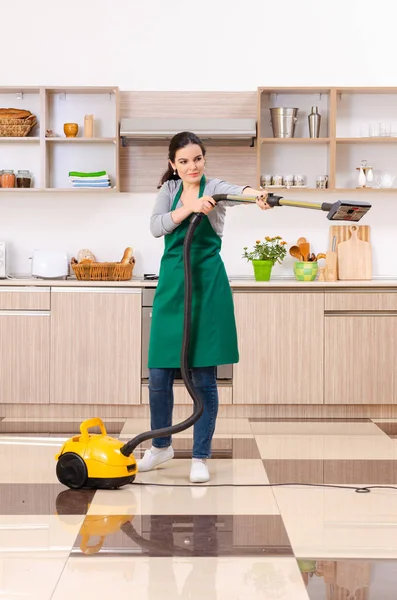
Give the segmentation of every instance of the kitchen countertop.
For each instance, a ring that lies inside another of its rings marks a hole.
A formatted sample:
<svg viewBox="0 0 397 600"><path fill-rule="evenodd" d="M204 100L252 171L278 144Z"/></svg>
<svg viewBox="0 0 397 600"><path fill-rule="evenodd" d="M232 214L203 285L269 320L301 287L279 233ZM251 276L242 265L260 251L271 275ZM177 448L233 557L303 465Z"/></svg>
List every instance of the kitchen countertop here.
<svg viewBox="0 0 397 600"><path fill-rule="evenodd" d="M397 277L388 279L376 278L371 280L349 281L323 282L316 281L310 282L302 282L298 281L293 278L274 278L268 282L258 282L249 277L245 278L234 278L230 277L230 284L233 289L278 289L282 288L287 289L355 288L388 288L397 289ZM82 281L72 278L65 280L46 280L31 278L15 278L0 280L0 287L23 287L27 286L44 287L95 287L128 288L156 287L157 281L134 278L128 281Z"/></svg>

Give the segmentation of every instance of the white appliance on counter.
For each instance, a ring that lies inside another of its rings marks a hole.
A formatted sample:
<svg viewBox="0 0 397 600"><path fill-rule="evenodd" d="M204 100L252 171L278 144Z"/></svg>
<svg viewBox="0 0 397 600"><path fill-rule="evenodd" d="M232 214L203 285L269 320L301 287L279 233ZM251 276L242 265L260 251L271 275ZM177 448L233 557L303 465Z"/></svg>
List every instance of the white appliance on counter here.
<svg viewBox="0 0 397 600"><path fill-rule="evenodd" d="M4 241L0 241L0 279L4 279L7 277L6 268L6 245Z"/></svg>
<svg viewBox="0 0 397 600"><path fill-rule="evenodd" d="M68 257L67 252L61 251L54 251L35 249L31 258L32 262L32 276L37 278L48 279L66 278L69 274L68 267Z"/></svg>

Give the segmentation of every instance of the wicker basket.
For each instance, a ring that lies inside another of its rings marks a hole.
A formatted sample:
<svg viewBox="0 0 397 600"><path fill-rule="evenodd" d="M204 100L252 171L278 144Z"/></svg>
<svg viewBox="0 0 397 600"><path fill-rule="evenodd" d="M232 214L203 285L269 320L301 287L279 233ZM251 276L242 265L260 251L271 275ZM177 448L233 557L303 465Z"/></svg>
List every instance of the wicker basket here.
<svg viewBox="0 0 397 600"><path fill-rule="evenodd" d="M78 280L93 281L126 281L131 280L135 263L135 259L131 258L130 262L125 264L113 262L107 262L101 263L97 262L85 263L78 263L76 259L72 259L71 264L73 270Z"/></svg>
<svg viewBox="0 0 397 600"><path fill-rule="evenodd" d="M32 129L37 124L37 120L35 115L31 115L24 119L13 118L9 118L5 119L0 118L0 137L24 137L28 136Z"/></svg>

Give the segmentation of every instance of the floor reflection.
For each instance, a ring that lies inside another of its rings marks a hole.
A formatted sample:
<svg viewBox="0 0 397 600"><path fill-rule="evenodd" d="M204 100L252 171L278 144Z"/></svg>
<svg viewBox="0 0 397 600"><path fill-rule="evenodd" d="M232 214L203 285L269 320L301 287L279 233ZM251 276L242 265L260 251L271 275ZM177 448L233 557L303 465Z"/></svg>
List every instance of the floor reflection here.
<svg viewBox="0 0 397 600"><path fill-rule="evenodd" d="M320 560L298 559L298 563L310 600L395 600L397 587L397 561L339 560Z"/></svg>

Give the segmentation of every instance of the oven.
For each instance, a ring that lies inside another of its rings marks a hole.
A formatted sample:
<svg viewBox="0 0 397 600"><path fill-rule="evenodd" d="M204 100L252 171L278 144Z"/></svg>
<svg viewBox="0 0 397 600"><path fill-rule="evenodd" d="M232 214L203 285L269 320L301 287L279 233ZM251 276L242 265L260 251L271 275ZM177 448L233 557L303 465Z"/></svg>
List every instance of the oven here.
<svg viewBox="0 0 397 600"><path fill-rule="evenodd" d="M142 293L142 344L141 367L141 375L142 381L146 382L149 377L149 372L147 364L151 322L153 302L156 288L151 287L149 288L143 288ZM217 381L231 381L233 373L233 365L221 365L217 367ZM180 370L179 368L176 373L175 380L176 383L183 382Z"/></svg>

